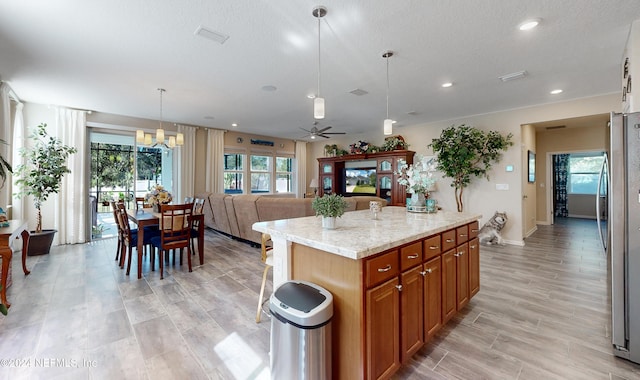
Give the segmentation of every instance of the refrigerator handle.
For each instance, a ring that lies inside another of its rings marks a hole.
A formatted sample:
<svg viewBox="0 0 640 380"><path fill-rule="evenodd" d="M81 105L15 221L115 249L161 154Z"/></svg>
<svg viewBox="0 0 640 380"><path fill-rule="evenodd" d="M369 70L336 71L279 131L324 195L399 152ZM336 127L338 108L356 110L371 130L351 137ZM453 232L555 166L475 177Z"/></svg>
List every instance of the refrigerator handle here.
<svg viewBox="0 0 640 380"><path fill-rule="evenodd" d="M604 238L603 232L601 224L600 211L600 193L602 181L606 169L608 165L608 161L606 153L604 154L604 158L603 163L600 170L597 185L595 201L596 203L596 218L600 241L605 253L607 249L606 242Z"/></svg>

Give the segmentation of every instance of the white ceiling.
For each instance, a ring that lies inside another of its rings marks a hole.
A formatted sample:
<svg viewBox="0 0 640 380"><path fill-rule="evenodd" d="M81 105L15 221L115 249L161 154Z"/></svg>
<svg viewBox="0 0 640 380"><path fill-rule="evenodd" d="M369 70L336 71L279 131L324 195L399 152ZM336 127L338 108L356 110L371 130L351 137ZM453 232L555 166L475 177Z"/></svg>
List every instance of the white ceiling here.
<svg viewBox="0 0 640 380"><path fill-rule="evenodd" d="M313 124L312 102L306 95L317 92L318 58L317 20L310 12L320 3L329 9L321 24L322 68L321 94L326 100L326 118L318 127L333 125L331 132L380 133L386 113L386 68L382 53L389 49L396 53L389 61L390 89L389 112L398 127L620 91L620 65L631 22L640 19L639 0L417 0L413 1L365 0L350 1L270 0L122 0L96 1L0 0L0 79L7 81L22 100L151 119L160 118L159 86L167 90L163 97L164 121L235 130L277 137L300 138ZM193 34L200 25L230 36L223 45ZM526 33L516 27L528 18L542 18L541 26ZM523 79L503 83L498 76L526 69L528 75ZM349 93L356 88L369 92L360 97ZM446 80L455 83L450 89L439 87ZM565 91L559 95L548 94L558 87ZM276 86L276 91L264 91L262 86Z"/></svg>

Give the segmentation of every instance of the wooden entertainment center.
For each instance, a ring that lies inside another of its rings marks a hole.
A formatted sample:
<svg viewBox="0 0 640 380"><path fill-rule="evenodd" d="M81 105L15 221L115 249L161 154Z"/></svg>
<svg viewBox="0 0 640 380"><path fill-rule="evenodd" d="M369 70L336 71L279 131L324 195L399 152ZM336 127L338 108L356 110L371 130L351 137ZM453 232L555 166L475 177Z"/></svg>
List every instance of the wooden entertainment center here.
<svg viewBox="0 0 640 380"><path fill-rule="evenodd" d="M329 194L334 193L342 195L349 195L344 192L345 184L345 168L350 166L355 168L359 162L375 162L376 176L376 184L375 193L370 193L387 200L388 205L401 206L406 206L406 191L405 187L397 182L399 175L398 165L401 159L409 164L413 164L414 151L404 150L395 150L391 151L372 153L354 154L339 156L318 158L319 166L319 195Z"/></svg>

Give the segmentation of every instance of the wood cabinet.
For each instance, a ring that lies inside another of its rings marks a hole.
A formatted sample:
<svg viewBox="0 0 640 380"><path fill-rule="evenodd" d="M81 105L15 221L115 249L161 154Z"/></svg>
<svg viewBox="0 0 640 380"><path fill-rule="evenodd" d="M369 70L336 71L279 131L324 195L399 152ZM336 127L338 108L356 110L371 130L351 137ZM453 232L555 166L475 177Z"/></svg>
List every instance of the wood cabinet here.
<svg viewBox="0 0 640 380"><path fill-rule="evenodd" d="M406 150L398 150L394 151L363 154L356 154L333 157L328 157L318 158L319 168L319 185L320 183L319 195L329 194L334 193L344 195L345 181L344 170L346 166L357 166L357 161L368 161L375 162L376 170L376 184L375 195L379 197L387 200L388 205L406 206L406 188L397 182L399 175L398 167L401 161L403 160L410 164L413 163L413 159L415 152Z"/></svg>
<svg viewBox="0 0 640 380"><path fill-rule="evenodd" d="M424 278L423 283L423 293L424 297L423 302L424 328L425 342L429 340L442 326L442 285L441 281L442 271L441 258L439 254L424 264L422 274Z"/></svg>
<svg viewBox="0 0 640 380"><path fill-rule="evenodd" d="M465 242L457 247L456 252L454 255L455 259L456 273L456 310L461 310L469 301L469 264L468 243Z"/></svg>
<svg viewBox="0 0 640 380"><path fill-rule="evenodd" d="M446 324L456 312L456 308L457 304L456 299L456 263L454 254L456 253L455 249L450 249L450 250L442 254L442 270L441 275L442 297L442 323Z"/></svg>
<svg viewBox="0 0 640 380"><path fill-rule="evenodd" d="M366 334L365 332L367 359L367 373L369 379L389 378L400 366L400 345L399 341L400 331L400 302L399 281L397 277L366 291Z"/></svg>
<svg viewBox="0 0 640 380"><path fill-rule="evenodd" d="M469 241L469 296L470 298L479 292L480 286L480 254L479 241L477 237Z"/></svg>
<svg viewBox="0 0 640 380"><path fill-rule="evenodd" d="M400 283L401 284L400 293L401 335L400 334L401 356L402 363L406 363L424 343L423 293L424 289L423 282L422 253L422 242L417 242L403 247L400 251L401 268Z"/></svg>

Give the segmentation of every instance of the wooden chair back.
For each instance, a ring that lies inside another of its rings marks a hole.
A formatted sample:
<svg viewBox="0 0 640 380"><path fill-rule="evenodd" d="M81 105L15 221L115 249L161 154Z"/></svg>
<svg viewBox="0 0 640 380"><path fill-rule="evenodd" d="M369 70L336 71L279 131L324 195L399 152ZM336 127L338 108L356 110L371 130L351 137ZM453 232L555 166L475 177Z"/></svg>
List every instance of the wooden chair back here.
<svg viewBox="0 0 640 380"><path fill-rule="evenodd" d="M165 250L188 247L190 242L193 220L192 216L193 212L193 203L170 205L161 205L160 232L162 250Z"/></svg>

